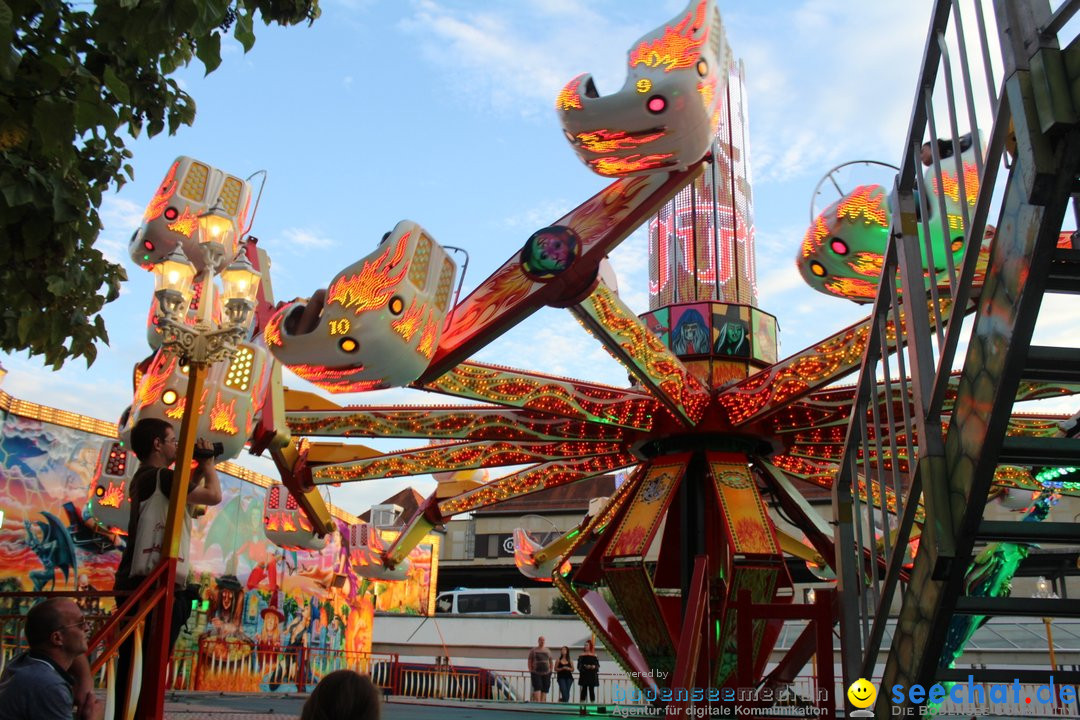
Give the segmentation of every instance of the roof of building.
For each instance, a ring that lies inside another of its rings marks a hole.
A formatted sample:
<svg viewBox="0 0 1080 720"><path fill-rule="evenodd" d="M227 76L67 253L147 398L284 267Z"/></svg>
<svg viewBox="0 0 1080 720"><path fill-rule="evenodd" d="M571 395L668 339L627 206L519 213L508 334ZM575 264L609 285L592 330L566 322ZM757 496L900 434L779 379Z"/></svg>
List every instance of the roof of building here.
<svg viewBox="0 0 1080 720"><path fill-rule="evenodd" d="M424 497L412 487L407 487L378 504L392 504L400 506L402 510L398 520L399 524L403 524L409 520L414 515L420 504L424 501ZM358 516L362 520L369 523L371 519L371 509Z"/></svg>
<svg viewBox="0 0 1080 720"><path fill-rule="evenodd" d="M590 499L597 497L610 497L615 489L615 475L602 475L558 486L515 498L492 506L475 510L474 514L479 515L547 513L568 512L583 514L588 508Z"/></svg>

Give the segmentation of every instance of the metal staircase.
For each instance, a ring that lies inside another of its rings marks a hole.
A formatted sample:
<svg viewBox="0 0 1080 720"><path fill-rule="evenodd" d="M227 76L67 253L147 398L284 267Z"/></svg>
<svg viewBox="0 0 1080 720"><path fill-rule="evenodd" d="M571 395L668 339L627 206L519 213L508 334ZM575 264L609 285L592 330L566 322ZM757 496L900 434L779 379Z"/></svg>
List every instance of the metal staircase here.
<svg viewBox="0 0 1080 720"><path fill-rule="evenodd" d="M1001 466L1080 465L1080 438L1009 436L1009 423L1017 397L1030 397L1030 383L1080 383L1080 319L1075 335L1077 347L1043 347L1030 344L1045 293L1080 293L1080 249L1059 247L1059 235L1071 197L1080 190L1080 39L1058 37L1080 4L1070 0L1053 12L1047 0L1002 0L964 4L941 0L935 3L902 164L893 193L893 233L874 310L878 325L865 355L844 457L833 488L844 686L860 677L873 678L889 612L901 608L880 687L968 679L942 659L948 629L955 616L1078 617L1080 605L1070 600L965 596L964 580L977 550L989 542L1080 544L1080 524L984 520L984 512L995 474ZM932 246L919 240L937 220L964 229L965 254L961 267L952 267L952 258L934 258ZM967 198L961 218L935 217L927 199L951 180ZM1044 682L1052 672L1046 671L975 671L975 681L1007 681ZM964 168L958 140L951 157L942 157L937 140L958 138L971 132L977 168ZM905 558L920 509L926 511L917 554L909 569ZM866 483L866 498L895 491L898 501L893 509L860 500L859 483ZM991 207L1000 208L988 252L979 253ZM930 268L948 266L947 281L924 285L923 259ZM892 693L880 692L876 716L891 715ZM924 140L931 142L930 171L923 177L921 151ZM889 355L891 328L900 335L905 350ZM1080 682L1080 672L1054 672L1057 682ZM887 558L885 572L867 560L883 550ZM979 128L992 127L983 148ZM911 402L892 403L895 391ZM892 463L871 463L870 458L892 458Z"/></svg>

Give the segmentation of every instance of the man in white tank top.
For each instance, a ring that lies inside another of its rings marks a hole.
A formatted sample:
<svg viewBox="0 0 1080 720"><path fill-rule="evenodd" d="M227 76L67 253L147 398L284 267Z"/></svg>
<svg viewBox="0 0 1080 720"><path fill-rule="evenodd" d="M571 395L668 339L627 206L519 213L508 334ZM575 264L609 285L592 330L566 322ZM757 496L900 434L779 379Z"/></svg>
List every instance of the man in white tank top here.
<svg viewBox="0 0 1080 720"><path fill-rule="evenodd" d="M177 435L170 423L156 418L143 418L136 424L131 433L131 447L140 463L130 483L131 509L128 527L129 541L123 552L116 574L115 590L134 590L159 563L170 494L174 473L171 468L177 457ZM176 578L177 592L170 621L169 652L191 612L190 600L183 591L187 582L187 559L189 552L190 515L185 512ZM209 456L198 459L187 498L188 510L197 505L216 505L221 502L222 493L213 455L210 451ZM127 694L133 645L130 639L119 648L117 669L118 685L116 697L119 705ZM198 439L197 448L212 450L207 440ZM149 633L145 633L143 658L147 657Z"/></svg>

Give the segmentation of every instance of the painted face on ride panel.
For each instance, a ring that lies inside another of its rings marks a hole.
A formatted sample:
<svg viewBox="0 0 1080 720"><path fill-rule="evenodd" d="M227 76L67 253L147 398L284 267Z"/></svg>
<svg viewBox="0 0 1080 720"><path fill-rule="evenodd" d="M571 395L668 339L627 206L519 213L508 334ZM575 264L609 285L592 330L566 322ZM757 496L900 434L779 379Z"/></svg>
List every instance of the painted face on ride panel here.
<svg viewBox="0 0 1080 720"><path fill-rule="evenodd" d="M560 236L548 234L537 237L537 243L539 247L539 255L543 260L552 261L559 265L565 265L570 258L571 249L566 239Z"/></svg>

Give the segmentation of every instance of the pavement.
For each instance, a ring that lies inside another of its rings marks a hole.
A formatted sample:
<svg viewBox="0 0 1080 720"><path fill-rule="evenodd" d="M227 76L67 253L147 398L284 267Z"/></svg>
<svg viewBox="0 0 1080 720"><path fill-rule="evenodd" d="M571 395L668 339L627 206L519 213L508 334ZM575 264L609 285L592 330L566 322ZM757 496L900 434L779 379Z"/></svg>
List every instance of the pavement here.
<svg viewBox="0 0 1080 720"><path fill-rule="evenodd" d="M307 694L283 693L243 694L239 693L187 692L169 692L165 698L165 713L167 720L195 720L202 717L211 720L297 720ZM428 720L436 716L440 720L500 720L504 718L523 718L541 715L547 718L579 718L580 714L577 704L563 705L552 703L511 703L476 701L457 701L391 697L383 705L382 720ZM599 713L597 707L591 705L589 715L599 717L610 717L609 712Z"/></svg>

